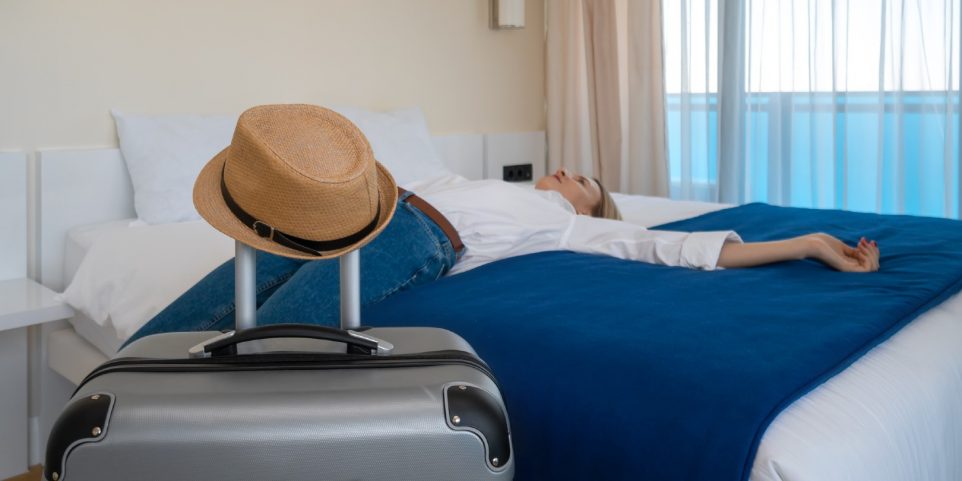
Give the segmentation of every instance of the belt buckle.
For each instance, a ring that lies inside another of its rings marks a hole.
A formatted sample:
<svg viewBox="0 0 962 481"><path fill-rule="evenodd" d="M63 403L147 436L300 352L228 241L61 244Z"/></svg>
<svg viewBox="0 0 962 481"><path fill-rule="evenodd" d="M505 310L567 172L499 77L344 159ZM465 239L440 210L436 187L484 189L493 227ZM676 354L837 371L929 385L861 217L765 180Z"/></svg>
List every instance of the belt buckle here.
<svg viewBox="0 0 962 481"><path fill-rule="evenodd" d="M266 238L273 240L274 232L274 228L266 223L257 220L252 224L252 228L259 237Z"/></svg>

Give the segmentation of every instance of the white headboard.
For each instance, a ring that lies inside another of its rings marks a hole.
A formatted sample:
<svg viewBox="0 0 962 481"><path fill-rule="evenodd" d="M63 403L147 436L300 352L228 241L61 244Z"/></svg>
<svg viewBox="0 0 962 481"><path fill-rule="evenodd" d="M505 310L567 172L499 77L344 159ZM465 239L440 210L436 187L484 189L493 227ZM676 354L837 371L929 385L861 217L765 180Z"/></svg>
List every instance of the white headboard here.
<svg viewBox="0 0 962 481"><path fill-rule="evenodd" d="M38 153L40 182L39 231L40 274L42 283L58 292L64 288L63 263L66 233L73 227L135 217L132 185L119 149L92 149L88 150L46 150Z"/></svg>
<svg viewBox="0 0 962 481"><path fill-rule="evenodd" d="M0 280L26 277L27 272L27 213L26 198L27 182L26 155L20 152L0 152L0 221L3 225L0 229Z"/></svg>
<svg viewBox="0 0 962 481"><path fill-rule="evenodd" d="M45 150L38 152L40 201L38 216L39 230L38 247L41 282L52 289L62 291L68 279L64 279L64 254L66 234L73 227L135 217L132 186L119 148L103 149L61 150ZM543 175L545 167L545 132L493 134L459 134L433 137L435 146L447 166L453 171L469 179L500 178L502 165L532 163L535 178Z"/></svg>

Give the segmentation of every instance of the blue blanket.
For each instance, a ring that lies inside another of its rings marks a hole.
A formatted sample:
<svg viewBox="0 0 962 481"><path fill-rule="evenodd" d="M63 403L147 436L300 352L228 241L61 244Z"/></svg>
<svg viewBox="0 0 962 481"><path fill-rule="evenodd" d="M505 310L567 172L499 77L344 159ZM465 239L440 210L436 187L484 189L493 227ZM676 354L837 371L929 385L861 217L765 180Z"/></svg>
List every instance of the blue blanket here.
<svg viewBox="0 0 962 481"><path fill-rule="evenodd" d="M492 367L504 387L515 442L518 481L591 479L736 481L748 479L759 440L772 419L789 404L841 370L915 318L962 288L962 221L789 208L750 204L659 227L686 231L736 229L746 241L774 240L817 231L829 232L852 244L862 235L879 240L882 271L871 274L838 273L812 261L790 262L758 268L705 272L564 252L550 252L504 260L395 296L365 311L366 325L421 325L445 327L463 335Z"/></svg>

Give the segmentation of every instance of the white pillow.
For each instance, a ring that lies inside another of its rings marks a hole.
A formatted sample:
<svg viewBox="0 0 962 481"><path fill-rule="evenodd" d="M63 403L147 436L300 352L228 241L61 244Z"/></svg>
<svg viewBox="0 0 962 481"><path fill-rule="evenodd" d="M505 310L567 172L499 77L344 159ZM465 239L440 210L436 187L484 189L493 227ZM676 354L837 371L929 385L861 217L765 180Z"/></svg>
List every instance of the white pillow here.
<svg viewBox="0 0 962 481"><path fill-rule="evenodd" d="M192 203L193 184L202 167L215 155L230 143L236 123L237 115L204 116L200 115L134 115L112 110L116 125L121 150L133 185L135 208L138 218L148 224L158 224L200 219Z"/></svg>
<svg viewBox="0 0 962 481"><path fill-rule="evenodd" d="M133 184L136 211L139 219L145 224L160 224L200 219L192 204L192 192L194 181L205 163L230 143L237 116L166 115L132 115L113 110L122 152ZM349 107L333 107L337 111L356 124L368 139L378 161L385 165L400 185L405 186L414 182L450 173L435 150L423 115L419 107L381 113Z"/></svg>
<svg viewBox="0 0 962 481"><path fill-rule="evenodd" d="M235 242L203 221L138 226L111 230L95 238L62 297L70 305L100 325L114 327L119 340L126 340L158 313L215 268L234 256Z"/></svg>
<svg viewBox="0 0 962 481"><path fill-rule="evenodd" d="M376 159L390 171L399 185L407 186L415 181L427 179L450 173L435 150L423 113L418 107L380 113L349 107L331 107L357 125L372 146Z"/></svg>

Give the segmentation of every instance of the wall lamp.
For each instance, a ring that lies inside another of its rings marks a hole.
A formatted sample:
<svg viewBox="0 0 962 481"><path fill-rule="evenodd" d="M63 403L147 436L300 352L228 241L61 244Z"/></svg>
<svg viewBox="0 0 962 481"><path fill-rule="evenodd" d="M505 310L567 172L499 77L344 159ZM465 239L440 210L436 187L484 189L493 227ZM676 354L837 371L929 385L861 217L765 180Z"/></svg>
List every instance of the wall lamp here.
<svg viewBox="0 0 962 481"><path fill-rule="evenodd" d="M522 29L525 25L525 0L491 0L491 28L496 30L507 29Z"/></svg>

